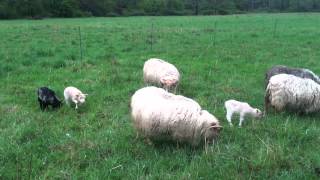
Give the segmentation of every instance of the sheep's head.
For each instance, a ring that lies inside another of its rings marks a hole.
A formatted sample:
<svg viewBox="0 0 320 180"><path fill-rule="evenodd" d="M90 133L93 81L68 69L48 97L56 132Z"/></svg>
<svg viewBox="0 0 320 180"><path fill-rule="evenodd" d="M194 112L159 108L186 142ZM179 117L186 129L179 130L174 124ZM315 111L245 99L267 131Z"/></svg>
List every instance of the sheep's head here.
<svg viewBox="0 0 320 180"><path fill-rule="evenodd" d="M76 95L76 98L79 103L82 104L85 102L85 99L88 94L84 94L80 93Z"/></svg>
<svg viewBox="0 0 320 180"><path fill-rule="evenodd" d="M219 122L217 118L216 118L211 114L205 110L202 110L200 114L200 118L201 122L203 122L202 132L203 138L209 142L211 142L218 136L220 131L222 128L223 127L219 125Z"/></svg>
<svg viewBox="0 0 320 180"><path fill-rule="evenodd" d="M170 75L168 76L166 76L160 79L161 86L166 88L167 89L171 89L169 88L176 87L178 85L179 81L179 80L176 76Z"/></svg>
<svg viewBox="0 0 320 180"><path fill-rule="evenodd" d="M263 112L262 114L261 110L257 109L254 109L255 115L254 113L254 117L259 119L263 117Z"/></svg>
<svg viewBox="0 0 320 180"><path fill-rule="evenodd" d="M62 106L62 101L61 101L56 97L52 97L51 102L53 108L58 108Z"/></svg>

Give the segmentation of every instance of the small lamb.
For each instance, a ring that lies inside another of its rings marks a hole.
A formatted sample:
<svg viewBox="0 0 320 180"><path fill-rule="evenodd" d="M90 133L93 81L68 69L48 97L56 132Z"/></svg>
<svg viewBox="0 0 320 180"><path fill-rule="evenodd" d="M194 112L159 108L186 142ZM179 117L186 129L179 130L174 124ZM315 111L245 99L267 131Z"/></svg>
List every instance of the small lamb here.
<svg viewBox="0 0 320 180"><path fill-rule="evenodd" d="M49 105L53 107L51 108L59 108L61 106L61 102L56 96L54 91L46 87L40 87L37 91L38 100L40 107L40 108L43 112Z"/></svg>
<svg viewBox="0 0 320 180"><path fill-rule="evenodd" d="M235 100L229 100L225 102L225 107L227 111L227 113L226 117L228 121L230 126L232 126L232 122L231 122L233 113L236 113L240 115L240 118L239 127L241 127L245 116L250 116L256 118L260 118L264 115L263 114L259 109L251 107L248 103L244 102L240 102Z"/></svg>
<svg viewBox="0 0 320 180"><path fill-rule="evenodd" d="M80 105L84 103L85 101L85 99L88 94L84 94L78 89L74 87L67 87L66 89L65 87L64 94L65 100L67 105L70 105L71 102L75 104L76 105L75 109L78 109L78 105Z"/></svg>

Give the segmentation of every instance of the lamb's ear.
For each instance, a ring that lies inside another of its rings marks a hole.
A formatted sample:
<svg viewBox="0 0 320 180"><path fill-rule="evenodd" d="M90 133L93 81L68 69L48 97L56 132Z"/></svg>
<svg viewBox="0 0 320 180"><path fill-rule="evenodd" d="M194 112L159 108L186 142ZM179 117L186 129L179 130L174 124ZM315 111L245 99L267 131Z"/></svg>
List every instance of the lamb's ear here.
<svg viewBox="0 0 320 180"><path fill-rule="evenodd" d="M83 94L84 96L88 96L88 94Z"/></svg>
<svg viewBox="0 0 320 180"><path fill-rule="evenodd" d="M160 85L163 86L165 85L165 81L162 77L160 80Z"/></svg>
<svg viewBox="0 0 320 180"><path fill-rule="evenodd" d="M261 110L257 109L256 108L256 113L259 114L261 113Z"/></svg>

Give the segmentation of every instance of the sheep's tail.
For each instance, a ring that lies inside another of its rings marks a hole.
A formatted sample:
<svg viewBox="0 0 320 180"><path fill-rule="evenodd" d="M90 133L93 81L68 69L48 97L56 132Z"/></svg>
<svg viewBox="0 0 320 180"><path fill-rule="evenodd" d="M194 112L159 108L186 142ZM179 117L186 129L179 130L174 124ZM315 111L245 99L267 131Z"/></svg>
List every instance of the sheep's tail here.
<svg viewBox="0 0 320 180"><path fill-rule="evenodd" d="M270 106L270 94L271 96L270 88L267 87L265 95L265 97L264 102L265 100L264 109L264 114L265 116L268 111L268 109Z"/></svg>

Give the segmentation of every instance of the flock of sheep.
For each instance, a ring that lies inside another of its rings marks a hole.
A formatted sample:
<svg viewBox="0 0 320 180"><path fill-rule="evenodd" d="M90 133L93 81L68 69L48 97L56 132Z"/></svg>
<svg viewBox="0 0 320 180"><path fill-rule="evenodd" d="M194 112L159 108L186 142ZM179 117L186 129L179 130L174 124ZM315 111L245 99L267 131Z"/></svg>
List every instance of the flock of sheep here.
<svg viewBox="0 0 320 180"><path fill-rule="evenodd" d="M175 66L163 60L153 58L146 61L143 68L143 75L144 81L148 86L142 88L136 91L131 98L131 114L134 125L138 133L149 140L169 140L179 142L185 142L190 144L196 146L203 142L207 145L208 142L213 142L219 134L221 127L218 119L200 106L197 102L189 98L179 95L175 95L175 93L180 81L180 74ZM273 67L267 71L265 79L265 86L266 90L265 97L265 106L264 113L260 110L252 107L247 103L234 100L228 100L225 102L226 116L228 123L232 126L232 117L235 113L240 115L239 126L242 126L245 117L249 117L260 118L264 116L271 106L277 111L282 111L287 110L302 113L310 113L320 111L320 78L308 69L296 68L292 68L278 65ZM44 110L49 104L54 108L60 107L62 102L55 95L54 91L46 87L42 87L38 89L38 99L41 109ZM75 104L75 108L84 103L87 94L83 94L80 90L74 87L67 87L64 91L64 97L67 104Z"/></svg>

